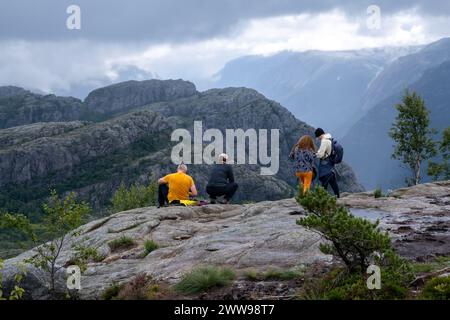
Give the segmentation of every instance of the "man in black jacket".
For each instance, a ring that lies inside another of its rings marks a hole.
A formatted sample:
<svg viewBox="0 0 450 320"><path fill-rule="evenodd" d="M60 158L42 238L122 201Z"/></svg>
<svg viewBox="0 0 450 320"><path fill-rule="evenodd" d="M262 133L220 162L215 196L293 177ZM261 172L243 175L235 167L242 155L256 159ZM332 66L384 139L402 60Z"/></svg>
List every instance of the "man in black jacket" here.
<svg viewBox="0 0 450 320"><path fill-rule="evenodd" d="M216 203L217 197L224 196L224 201L219 202L225 204L229 202L235 193L238 188L237 182L235 184L233 172L231 165L227 164L228 157L229 156L223 153L219 155L219 163L214 165L211 174L210 178L207 185L206 190L210 197L210 201L212 204Z"/></svg>

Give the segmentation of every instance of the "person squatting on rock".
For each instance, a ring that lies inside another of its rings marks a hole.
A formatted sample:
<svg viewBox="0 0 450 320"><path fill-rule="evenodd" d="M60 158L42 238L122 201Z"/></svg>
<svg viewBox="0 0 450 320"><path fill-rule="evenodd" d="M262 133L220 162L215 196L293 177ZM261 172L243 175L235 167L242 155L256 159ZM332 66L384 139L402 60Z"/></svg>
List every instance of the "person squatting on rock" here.
<svg viewBox="0 0 450 320"><path fill-rule="evenodd" d="M224 200L219 202L224 204L229 202L237 190L239 185L234 181L234 177L233 170L230 164L227 163L228 155L224 153L219 155L219 163L213 165L210 177L208 183L206 187L206 191L210 197L210 203L214 204L217 200L217 197L224 196Z"/></svg>
<svg viewBox="0 0 450 320"><path fill-rule="evenodd" d="M189 196L193 196L194 197L198 194L193 178L187 174L187 165L183 164L178 165L176 173L169 174L163 177L158 180L159 187L158 188L158 201L159 207L165 206L167 204L190 204Z"/></svg>
<svg viewBox="0 0 450 320"><path fill-rule="evenodd" d="M330 133L325 133L322 128L317 128L315 131L315 137L320 140L320 146L318 150L316 156L320 159L319 168L319 180L324 188L327 189L328 185L330 185L335 195L339 198L340 196L335 170L335 166L336 162L332 160L330 156L332 155L334 142L332 137ZM340 159L338 163L343 159Z"/></svg>
<svg viewBox="0 0 450 320"><path fill-rule="evenodd" d="M294 146L290 153L289 158L295 161L294 167L295 169L295 173L299 180L299 185L303 185L303 194L310 190L312 182L315 178L317 172L316 165L316 150L313 139L308 135L303 135Z"/></svg>

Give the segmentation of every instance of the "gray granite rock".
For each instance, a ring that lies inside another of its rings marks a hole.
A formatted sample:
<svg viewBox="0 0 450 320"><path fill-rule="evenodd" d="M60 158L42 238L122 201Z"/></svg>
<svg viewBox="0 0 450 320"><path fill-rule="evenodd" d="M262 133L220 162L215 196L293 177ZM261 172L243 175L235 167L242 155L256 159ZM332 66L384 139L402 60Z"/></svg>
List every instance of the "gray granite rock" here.
<svg viewBox="0 0 450 320"><path fill-rule="evenodd" d="M172 206L163 208L147 207L122 212L87 223L69 234L57 265L67 267L70 260L75 255L74 246L80 245L97 249L103 257L102 261L88 263L88 267L81 279L82 288L78 295L83 299L97 299L105 289L114 283L124 283L143 271L157 280L172 284L177 282L184 273L202 265L230 266L239 272L250 268L260 272L272 268L303 268L315 263L333 263L333 258L320 252L319 245L324 240L316 233L296 224L298 218L307 214L293 198L242 205L211 205L191 207ZM397 190L389 197L375 199L371 193L346 194L338 202L349 207L357 215L366 212L369 219L381 218L380 227L390 232L394 246L402 256L412 259L424 258L434 255L450 255L450 234L448 226L450 222L450 181L446 181ZM32 267L22 285L29 290L28 298L43 299L48 297L42 272ZM6 287L11 283L15 266L34 255L34 249L5 261L4 280ZM120 250L111 250L109 243L123 236L131 237L136 245ZM143 256L145 240L152 240L158 244L159 248ZM60 286L64 284L64 268L58 282Z"/></svg>

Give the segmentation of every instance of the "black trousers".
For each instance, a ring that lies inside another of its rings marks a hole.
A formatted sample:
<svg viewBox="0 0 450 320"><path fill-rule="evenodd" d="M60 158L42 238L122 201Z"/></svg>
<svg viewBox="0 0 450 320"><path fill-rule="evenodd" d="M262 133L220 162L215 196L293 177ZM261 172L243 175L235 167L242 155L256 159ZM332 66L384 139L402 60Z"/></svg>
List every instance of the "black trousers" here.
<svg viewBox="0 0 450 320"><path fill-rule="evenodd" d="M158 189L158 203L160 207L164 205L169 203L168 198L168 196L169 188L167 184L159 184Z"/></svg>
<svg viewBox="0 0 450 320"><path fill-rule="evenodd" d="M226 200L230 200L238 189L238 184L233 182L234 183L228 183L227 185L223 186L208 186L206 187L206 191L212 199L216 199L217 197L224 196Z"/></svg>
<svg viewBox="0 0 450 320"><path fill-rule="evenodd" d="M335 195L336 195L339 199L340 195L339 189L336 177L336 173L332 172L331 173L322 177L319 177L319 181L326 191L328 187L328 185L330 185Z"/></svg>

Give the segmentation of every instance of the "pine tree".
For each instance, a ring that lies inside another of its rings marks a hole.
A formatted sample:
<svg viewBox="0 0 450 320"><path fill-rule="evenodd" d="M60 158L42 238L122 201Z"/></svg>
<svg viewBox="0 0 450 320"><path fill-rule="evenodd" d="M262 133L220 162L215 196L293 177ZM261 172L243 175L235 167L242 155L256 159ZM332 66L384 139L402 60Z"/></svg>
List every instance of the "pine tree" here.
<svg viewBox="0 0 450 320"><path fill-rule="evenodd" d="M410 92L406 90L401 103L395 106L398 112L395 122L390 130L389 135L396 143L393 155L391 156L395 159L400 160L412 171L412 178L407 179L408 184L419 184L421 180L421 168L422 162L428 160L436 154L435 143L429 136L435 132L429 126L429 112L425 105L424 100L415 92Z"/></svg>

